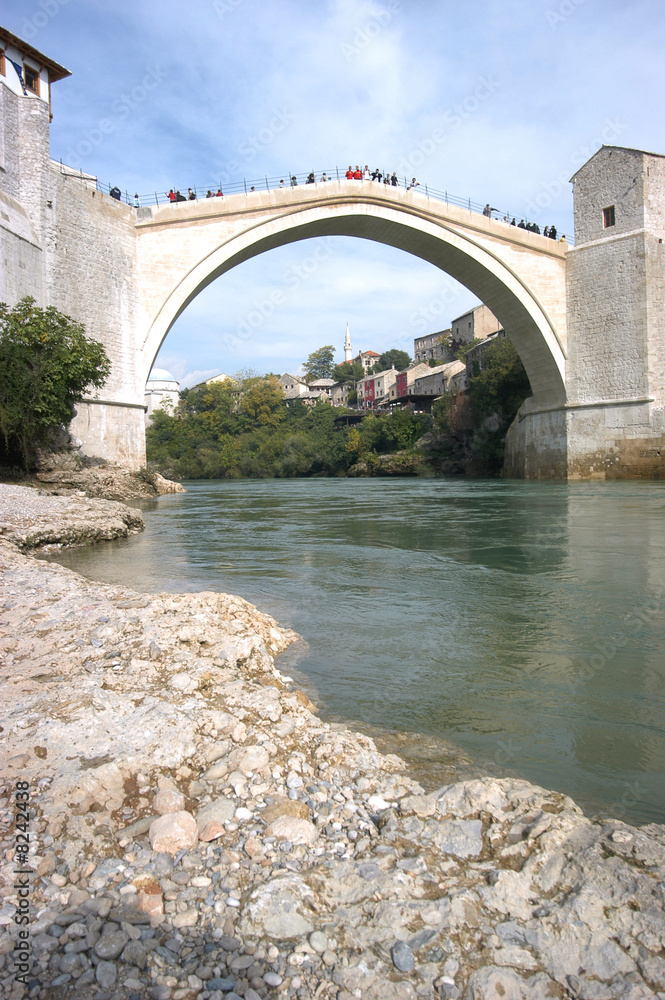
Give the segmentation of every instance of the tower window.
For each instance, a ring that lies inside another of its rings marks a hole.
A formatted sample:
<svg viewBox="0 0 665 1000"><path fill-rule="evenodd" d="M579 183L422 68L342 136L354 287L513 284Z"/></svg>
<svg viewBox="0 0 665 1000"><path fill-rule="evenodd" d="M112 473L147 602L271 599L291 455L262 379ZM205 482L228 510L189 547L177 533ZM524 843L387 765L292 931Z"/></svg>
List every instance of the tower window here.
<svg viewBox="0 0 665 1000"><path fill-rule="evenodd" d="M603 209L603 224L605 228L613 227L615 224L615 206L611 206Z"/></svg>
<svg viewBox="0 0 665 1000"><path fill-rule="evenodd" d="M39 95L39 74L37 70L24 64L24 79L26 88L30 91L38 95Z"/></svg>

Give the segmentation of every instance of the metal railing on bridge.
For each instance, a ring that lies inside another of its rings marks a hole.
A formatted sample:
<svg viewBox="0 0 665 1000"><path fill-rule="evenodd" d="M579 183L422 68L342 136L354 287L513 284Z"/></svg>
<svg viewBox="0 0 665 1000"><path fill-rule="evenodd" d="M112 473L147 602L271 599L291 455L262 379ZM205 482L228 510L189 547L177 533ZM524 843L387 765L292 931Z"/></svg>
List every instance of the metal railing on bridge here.
<svg viewBox="0 0 665 1000"><path fill-rule="evenodd" d="M223 183L219 179L213 183L194 185L182 191L174 187L170 190L177 194L175 204L179 203L234 194L244 194L248 196L259 191L286 188L311 184L318 187L330 181L345 180L346 171L336 167L330 170L314 172L314 181L309 180L312 172L306 172L251 178L245 178ZM96 180L97 190L105 194L110 194L129 205L137 208L147 206L174 203L167 192L155 191L132 196L126 191L122 192L118 187ZM463 208L475 213L484 214L486 206L469 198L460 197L446 190L439 189L424 183L417 183L414 188L419 193L441 202ZM382 174L382 180L348 180L349 184L364 183L382 188L397 186L403 189L412 189L412 182L405 176L397 178L397 184L385 182L386 174ZM491 218L511 226L519 217L510 212L492 208ZM565 242L574 246L574 238L565 233ZM543 233L547 225L539 225L537 232ZM525 223L533 224L536 220L524 219ZM556 240L563 239L562 234L557 233Z"/></svg>

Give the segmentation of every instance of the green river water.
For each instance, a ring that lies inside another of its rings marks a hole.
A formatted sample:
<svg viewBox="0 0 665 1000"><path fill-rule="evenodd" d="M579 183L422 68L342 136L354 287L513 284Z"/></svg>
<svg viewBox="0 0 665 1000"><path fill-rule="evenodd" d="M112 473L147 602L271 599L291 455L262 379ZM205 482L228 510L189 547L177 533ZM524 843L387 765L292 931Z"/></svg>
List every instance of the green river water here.
<svg viewBox="0 0 665 1000"><path fill-rule="evenodd" d="M636 823L665 822L665 483L532 483L490 480L403 479L379 480L313 479L297 480L198 482L186 484L188 493L144 504L146 532L124 541L60 553L57 560L89 577L149 591L219 590L239 594L297 631L304 640L277 662L282 671L304 674L325 718L352 721L383 738L380 745L407 753L431 788L456 773L514 774L569 794L590 813L611 814Z"/></svg>

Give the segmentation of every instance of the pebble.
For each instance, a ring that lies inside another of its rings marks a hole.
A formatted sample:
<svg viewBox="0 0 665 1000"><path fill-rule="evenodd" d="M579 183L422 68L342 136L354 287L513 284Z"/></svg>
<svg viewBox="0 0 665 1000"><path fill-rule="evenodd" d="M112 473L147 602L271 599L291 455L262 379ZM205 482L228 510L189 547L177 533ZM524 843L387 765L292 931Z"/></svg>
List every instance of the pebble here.
<svg viewBox="0 0 665 1000"><path fill-rule="evenodd" d="M113 962L105 961L100 961L97 966L95 976L98 983L104 989L109 989L115 984L117 977L117 971L116 966Z"/></svg>
<svg viewBox="0 0 665 1000"><path fill-rule="evenodd" d="M126 945L129 939L128 935L122 930L105 929L94 947L94 952L100 959L111 960L119 957Z"/></svg>
<svg viewBox="0 0 665 1000"><path fill-rule="evenodd" d="M398 970L402 972L409 972L413 970L415 965L415 961L413 952L409 946L403 941L396 941L391 948L391 956L393 963Z"/></svg>
<svg viewBox="0 0 665 1000"><path fill-rule="evenodd" d="M309 937L309 943L314 950L315 951L320 954L324 953L328 947L328 940L325 934L319 931L314 931Z"/></svg>

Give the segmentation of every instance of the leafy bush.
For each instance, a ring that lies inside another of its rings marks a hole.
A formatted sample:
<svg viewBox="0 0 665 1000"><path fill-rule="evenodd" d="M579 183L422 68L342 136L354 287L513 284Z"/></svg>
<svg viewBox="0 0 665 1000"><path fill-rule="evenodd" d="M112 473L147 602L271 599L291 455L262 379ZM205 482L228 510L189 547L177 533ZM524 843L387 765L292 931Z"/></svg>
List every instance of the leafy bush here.
<svg viewBox="0 0 665 1000"><path fill-rule="evenodd" d="M0 303L0 427L6 455L18 459L26 469L31 465L37 446L45 442L52 430L70 422L75 404L81 400L87 388L103 386L110 372L110 362L102 343L86 338L83 326L52 307L42 309L36 306L33 298L27 296L11 309L4 303Z"/></svg>

